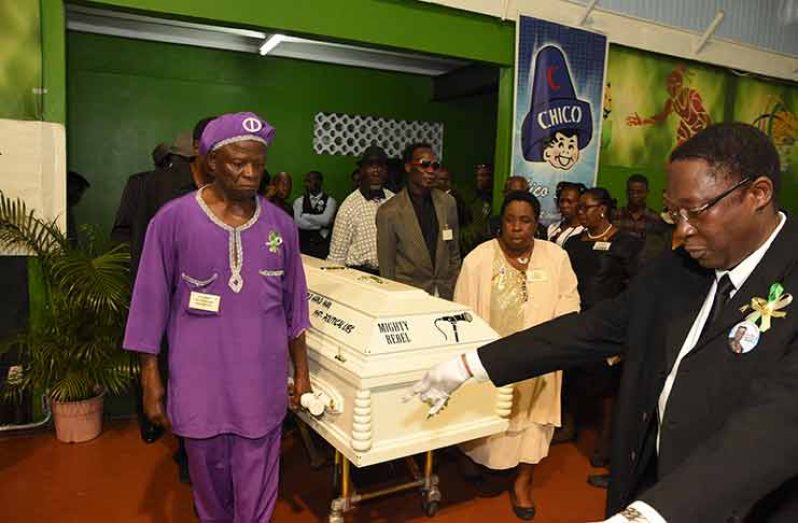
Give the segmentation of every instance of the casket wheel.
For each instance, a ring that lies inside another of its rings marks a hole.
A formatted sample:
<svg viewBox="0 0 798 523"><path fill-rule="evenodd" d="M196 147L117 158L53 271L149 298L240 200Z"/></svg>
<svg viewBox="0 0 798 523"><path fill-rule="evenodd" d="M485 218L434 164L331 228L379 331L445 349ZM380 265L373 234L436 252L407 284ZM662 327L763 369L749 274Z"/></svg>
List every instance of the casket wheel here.
<svg viewBox="0 0 798 523"><path fill-rule="evenodd" d="M429 517L433 517L437 513L439 506L439 501L429 501L423 500L422 505L425 515Z"/></svg>

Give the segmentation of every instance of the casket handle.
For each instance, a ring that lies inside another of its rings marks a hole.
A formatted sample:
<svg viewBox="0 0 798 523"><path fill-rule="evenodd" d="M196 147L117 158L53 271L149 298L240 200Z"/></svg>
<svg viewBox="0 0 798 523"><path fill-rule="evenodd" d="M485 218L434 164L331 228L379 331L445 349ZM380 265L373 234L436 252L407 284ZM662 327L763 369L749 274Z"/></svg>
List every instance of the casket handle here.
<svg viewBox="0 0 798 523"><path fill-rule="evenodd" d="M303 394L300 398L300 403L302 407L306 409L309 413L315 417L320 417L324 414L325 408L329 402L329 398L323 392L317 391L319 392L312 392Z"/></svg>
<svg viewBox="0 0 798 523"><path fill-rule="evenodd" d="M317 418L323 416L325 412L332 414L340 414L343 410L343 398L335 389L335 388L324 381L312 375L310 377L312 392L303 394L300 398L300 405L308 411L312 415ZM289 382L294 381L289 378Z"/></svg>

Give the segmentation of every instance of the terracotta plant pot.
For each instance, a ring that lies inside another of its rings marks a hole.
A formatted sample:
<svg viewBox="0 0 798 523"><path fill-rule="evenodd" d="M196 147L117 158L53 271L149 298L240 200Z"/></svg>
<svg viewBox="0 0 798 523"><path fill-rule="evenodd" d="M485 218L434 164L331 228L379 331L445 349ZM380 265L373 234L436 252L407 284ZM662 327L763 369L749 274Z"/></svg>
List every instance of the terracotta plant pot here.
<svg viewBox="0 0 798 523"><path fill-rule="evenodd" d="M90 441L101 434L102 426L103 403L105 392L103 392L93 398L87 400L74 402L59 402L51 399L50 404L54 419L57 440L68 443Z"/></svg>

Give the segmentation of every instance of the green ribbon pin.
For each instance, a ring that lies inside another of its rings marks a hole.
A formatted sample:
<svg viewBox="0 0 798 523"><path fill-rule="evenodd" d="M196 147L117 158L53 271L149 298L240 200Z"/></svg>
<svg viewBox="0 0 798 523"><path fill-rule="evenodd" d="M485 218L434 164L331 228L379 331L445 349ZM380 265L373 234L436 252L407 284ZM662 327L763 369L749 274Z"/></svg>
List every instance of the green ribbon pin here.
<svg viewBox="0 0 798 523"><path fill-rule="evenodd" d="M266 243L268 247L270 252L277 253L279 249L283 242L283 239L279 233L273 230L269 232L268 239Z"/></svg>
<svg viewBox="0 0 798 523"><path fill-rule="evenodd" d="M754 323L759 322L760 331L765 332L770 329L771 323L771 318L781 318L786 317L787 313L781 310L790 304L793 298L791 294L785 294L783 286L779 282L775 282L770 287L767 300L760 297L754 297L751 301L750 306L753 310L745 319Z"/></svg>

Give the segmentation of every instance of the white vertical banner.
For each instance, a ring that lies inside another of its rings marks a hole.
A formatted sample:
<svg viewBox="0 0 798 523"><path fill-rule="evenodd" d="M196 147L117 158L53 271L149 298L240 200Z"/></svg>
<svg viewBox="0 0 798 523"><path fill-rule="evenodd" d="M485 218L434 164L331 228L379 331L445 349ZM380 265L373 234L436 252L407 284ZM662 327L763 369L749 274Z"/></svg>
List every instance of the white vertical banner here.
<svg viewBox="0 0 798 523"><path fill-rule="evenodd" d="M533 192L542 202L541 222L548 224L559 218L554 197L557 184L562 181L594 185L596 177L600 144L602 100L606 73L607 39L603 35L525 16L519 16L517 27L516 72L512 174L529 179Z"/></svg>

